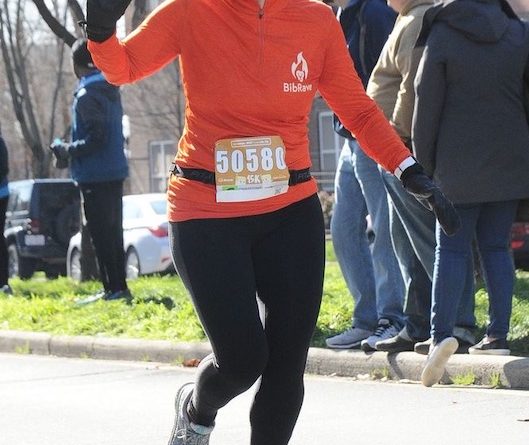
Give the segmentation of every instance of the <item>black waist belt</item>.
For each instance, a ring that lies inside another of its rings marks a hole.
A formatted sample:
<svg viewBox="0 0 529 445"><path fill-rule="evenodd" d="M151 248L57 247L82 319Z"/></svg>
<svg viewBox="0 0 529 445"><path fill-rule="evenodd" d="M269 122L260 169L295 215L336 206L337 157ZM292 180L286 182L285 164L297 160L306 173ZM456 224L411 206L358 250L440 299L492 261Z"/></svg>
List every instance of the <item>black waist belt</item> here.
<svg viewBox="0 0 529 445"><path fill-rule="evenodd" d="M198 181L202 182L206 184L215 185L215 176L214 172L202 169L190 168L183 168L174 163L170 170L170 173L176 176ZM289 170L290 177L289 182L290 187L291 186L311 180L311 174L309 168L299 170Z"/></svg>

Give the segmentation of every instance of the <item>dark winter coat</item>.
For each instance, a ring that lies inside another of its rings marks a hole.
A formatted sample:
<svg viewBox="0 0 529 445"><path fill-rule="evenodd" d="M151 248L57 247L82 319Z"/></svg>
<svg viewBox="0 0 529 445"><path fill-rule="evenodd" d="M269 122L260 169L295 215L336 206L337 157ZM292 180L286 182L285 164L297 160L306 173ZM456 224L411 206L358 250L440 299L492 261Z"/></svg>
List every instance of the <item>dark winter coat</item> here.
<svg viewBox="0 0 529 445"><path fill-rule="evenodd" d="M383 47L394 25L397 16L396 12L387 5L386 0L350 0L345 8L339 11L339 20L346 39L349 51L357 72L365 88L376 64ZM350 139L354 138L335 116L334 121L335 131L342 136Z"/></svg>
<svg viewBox="0 0 529 445"><path fill-rule="evenodd" d="M8 162L8 153L6 145L1 135L0 136L0 198L4 198L9 195L8 182L8 175L9 171Z"/></svg>
<svg viewBox="0 0 529 445"><path fill-rule="evenodd" d="M72 136L72 142L68 150L71 157L71 177L80 184L118 180L122 180L128 176L128 165L124 151L124 140L122 128L122 119L123 113L119 89L106 81L100 72L95 72L87 76L82 77L74 94Z"/></svg>
<svg viewBox="0 0 529 445"><path fill-rule="evenodd" d="M424 53L415 82L416 98L413 122L413 146L416 157L445 193L455 203L472 203L502 201L529 197L529 129L523 103L523 78L529 79L529 25L507 15L501 7L499 0L456 0L439 7L430 9L425 15L425 25L429 30Z"/></svg>

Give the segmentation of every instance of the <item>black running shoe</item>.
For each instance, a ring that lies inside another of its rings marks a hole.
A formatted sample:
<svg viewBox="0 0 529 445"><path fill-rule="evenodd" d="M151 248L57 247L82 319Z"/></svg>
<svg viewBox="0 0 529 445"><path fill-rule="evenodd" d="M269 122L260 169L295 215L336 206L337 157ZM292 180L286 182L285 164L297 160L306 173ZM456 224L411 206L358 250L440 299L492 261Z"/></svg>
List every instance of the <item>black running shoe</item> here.
<svg viewBox="0 0 529 445"><path fill-rule="evenodd" d="M478 355L478 354L487 355L510 355L510 349L507 340L503 338L490 341L486 335L479 343L469 348L469 354Z"/></svg>

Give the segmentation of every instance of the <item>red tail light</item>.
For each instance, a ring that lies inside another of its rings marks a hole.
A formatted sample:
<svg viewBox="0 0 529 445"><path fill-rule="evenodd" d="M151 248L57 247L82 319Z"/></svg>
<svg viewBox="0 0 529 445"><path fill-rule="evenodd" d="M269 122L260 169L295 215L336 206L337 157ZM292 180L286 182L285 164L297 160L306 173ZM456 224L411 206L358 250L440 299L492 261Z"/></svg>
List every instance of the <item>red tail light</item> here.
<svg viewBox="0 0 529 445"><path fill-rule="evenodd" d="M168 227L165 225L161 225L159 226L153 226L148 228L148 229L152 234L153 236L158 237L167 237L168 235Z"/></svg>
<svg viewBox="0 0 529 445"><path fill-rule="evenodd" d="M511 243L511 248L515 250L522 248L525 242L522 240L512 240Z"/></svg>
<svg viewBox="0 0 529 445"><path fill-rule="evenodd" d="M513 250L522 249L526 243L529 237L529 223L516 223L512 225L511 234L511 247Z"/></svg>
<svg viewBox="0 0 529 445"><path fill-rule="evenodd" d="M527 236L529 235L529 223L516 223L512 225L511 233L511 237L514 238L518 238L522 237Z"/></svg>

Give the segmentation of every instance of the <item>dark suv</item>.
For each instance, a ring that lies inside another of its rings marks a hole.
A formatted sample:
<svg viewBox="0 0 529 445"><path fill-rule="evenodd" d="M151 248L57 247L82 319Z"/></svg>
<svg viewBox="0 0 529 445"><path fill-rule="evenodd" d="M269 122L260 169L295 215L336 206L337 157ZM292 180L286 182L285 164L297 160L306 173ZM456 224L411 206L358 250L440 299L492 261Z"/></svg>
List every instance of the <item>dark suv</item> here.
<svg viewBox="0 0 529 445"><path fill-rule="evenodd" d="M35 271L44 271L47 277L51 278L66 274L66 255L70 238L79 230L80 222L80 197L78 188L72 180L66 179L33 179L9 182L10 196L6 214L5 234L9 258L9 277L18 276L24 279L30 278Z"/></svg>

